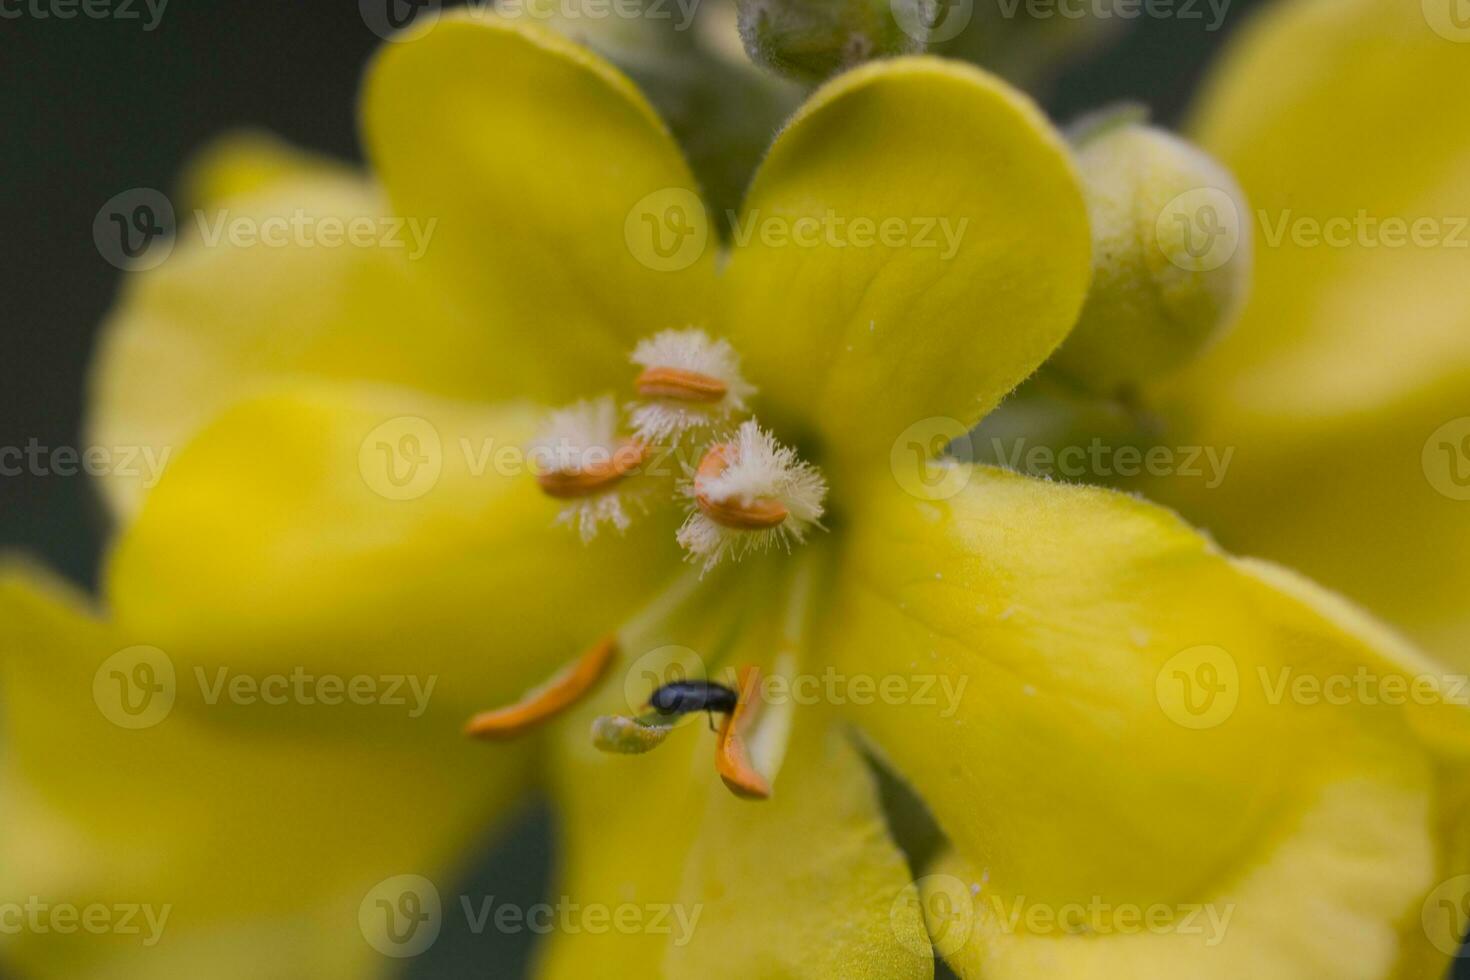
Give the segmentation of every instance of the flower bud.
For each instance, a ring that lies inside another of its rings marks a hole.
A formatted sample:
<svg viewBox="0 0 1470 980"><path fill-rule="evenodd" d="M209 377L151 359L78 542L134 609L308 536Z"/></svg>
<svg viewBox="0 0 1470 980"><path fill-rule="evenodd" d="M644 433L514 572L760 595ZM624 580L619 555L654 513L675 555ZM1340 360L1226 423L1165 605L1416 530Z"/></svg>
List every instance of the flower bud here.
<svg viewBox="0 0 1470 980"><path fill-rule="evenodd" d="M1136 116L1126 110L1114 116L1090 119L1078 137L1077 159L1092 223L1094 282L1077 325L1049 363L1050 368L1092 392L1111 397L1180 367L1204 350L1230 326L1248 293L1252 245L1248 212L1242 193L1231 175L1199 149L1170 134L1138 123Z"/></svg>
<svg viewBox="0 0 1470 980"><path fill-rule="evenodd" d="M922 51L926 42L924 0L738 0L739 28L746 51L753 60L775 71L814 83L873 58Z"/></svg>

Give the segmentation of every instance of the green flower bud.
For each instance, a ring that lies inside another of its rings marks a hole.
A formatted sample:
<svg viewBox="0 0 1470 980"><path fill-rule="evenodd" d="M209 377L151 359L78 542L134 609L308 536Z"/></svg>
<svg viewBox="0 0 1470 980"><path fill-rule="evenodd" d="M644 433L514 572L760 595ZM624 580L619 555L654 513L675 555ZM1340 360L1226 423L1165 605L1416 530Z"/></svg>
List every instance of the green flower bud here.
<svg viewBox="0 0 1470 980"><path fill-rule="evenodd" d="M739 29L746 51L753 60L773 70L808 82L817 82L872 58L923 51L927 37L925 4L934 0L738 0Z"/></svg>
<svg viewBox="0 0 1470 980"><path fill-rule="evenodd" d="M1091 392L1114 397L1179 367L1203 351L1229 327L1248 293L1252 250L1251 230L1243 194L1230 174L1199 149L1165 131L1139 124L1131 109L1107 116L1091 117L1073 130L1080 145L1076 154L1092 221L1094 283L1077 326L1049 363L1050 368Z"/></svg>

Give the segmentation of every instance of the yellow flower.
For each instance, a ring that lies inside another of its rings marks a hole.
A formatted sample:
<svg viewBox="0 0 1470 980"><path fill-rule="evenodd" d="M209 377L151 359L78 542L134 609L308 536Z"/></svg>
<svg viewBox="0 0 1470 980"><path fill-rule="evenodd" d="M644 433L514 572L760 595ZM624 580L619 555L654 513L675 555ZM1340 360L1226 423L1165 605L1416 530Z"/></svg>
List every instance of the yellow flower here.
<svg viewBox="0 0 1470 980"><path fill-rule="evenodd" d="M97 374L98 428L110 444L183 445L154 489L114 479L106 489L123 526L104 573L105 616L21 570L0 578L6 730L4 894L173 909L157 944L22 930L8 953L32 976L362 975L384 947L378 883L406 873L433 877L454 915L451 868L525 774L516 749L462 744L458 729L471 709L510 702L585 649L594 653L550 690L563 714L536 743L541 781L559 807L564 854L558 892L590 917L551 936L541 963L547 976L929 976L934 946L965 976L1417 976L1453 951L1456 925L1439 914L1470 891L1460 828L1470 727L1418 655L1341 601L1276 566L1228 557L1169 513L1135 498L933 459L1048 357L1075 321L1088 289L1091 235L1067 146L1026 98L978 70L925 58L878 62L821 88L779 136L752 185L723 264L679 151L633 85L595 56L536 28L459 16L385 52L369 74L364 109L368 145L394 213L432 232L423 251L188 244L125 299ZM639 710L675 663L754 666L781 687L740 687L744 756L691 724L639 759L596 752L593 723ZM371 185L253 151L210 164L195 184L255 223L305 209L304 221L388 214ZM657 486L650 512L593 509L556 528L568 505L657 475L610 421L626 398L642 406L717 383L720 417L644 416L650 431L706 430L682 515ZM219 683L297 674L435 679L416 717L377 701L329 711L299 695L274 713ZM530 405L573 406L552 422L552 443L611 451L597 463L522 465L546 413ZM1323 704L1299 691L1357 678L1370 692ZM627 907L670 924L593 928ZM940 837L902 830L902 797ZM1379 692L1412 682L1422 695L1406 704ZM727 793L722 775L763 802Z"/></svg>
<svg viewBox="0 0 1470 980"><path fill-rule="evenodd" d="M1325 581L1409 632L1422 646L1463 669L1470 662L1470 401L1470 305L1463 280L1470 255L1470 106L1452 95L1470 88L1470 36L1450 18L1454 4L1395 0L1295 0L1273 7L1252 25L1208 86L1195 123L1197 139L1239 177L1254 210L1241 218L1255 229L1256 284L1245 316L1225 342L1169 390L1162 413L1191 420L1186 440L1235 450L1227 481L1207 491L1183 481L1153 481L1145 490L1218 531L1230 546L1270 556Z"/></svg>

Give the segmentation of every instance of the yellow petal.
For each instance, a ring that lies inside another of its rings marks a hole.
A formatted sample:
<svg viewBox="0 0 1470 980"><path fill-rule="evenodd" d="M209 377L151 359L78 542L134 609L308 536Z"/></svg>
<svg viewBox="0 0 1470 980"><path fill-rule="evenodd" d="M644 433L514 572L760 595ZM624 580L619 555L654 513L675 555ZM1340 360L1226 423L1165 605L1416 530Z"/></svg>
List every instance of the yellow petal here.
<svg viewBox="0 0 1470 980"><path fill-rule="evenodd" d="M726 331L744 355L750 376L760 387L762 420L824 440L835 454L884 458L903 429L932 415L953 418L962 433L1046 358L1076 320L1090 277L1090 240L1085 206L1069 156L1059 136L1026 97L977 69L929 58L883 60L845 74L818 91L777 140L753 183L735 233L725 297Z"/></svg>
<svg viewBox="0 0 1470 980"><path fill-rule="evenodd" d="M1244 34L1207 91L1197 126L1197 139L1237 175L1255 209L1257 272L1253 300L1232 335L1170 394L1197 420L1188 441L1237 449L1227 481L1205 494L1172 480L1146 488L1217 531L1232 548L1261 553L1321 579L1399 625L1448 661L1470 664L1470 616L1463 598L1470 587L1470 426L1463 394L1470 388L1470 298L1463 281L1470 250L1470 103L1434 95L1470 89L1470 47L1450 17L1455 4L1401 0L1295 0L1276 5Z"/></svg>
<svg viewBox="0 0 1470 980"><path fill-rule="evenodd" d="M223 172L260 168L256 153L248 150L214 151L193 180L206 203L181 218L186 232L164 265L131 277L118 306L106 324L92 372L88 427L90 444L110 450L117 465L106 468L102 485L117 516L131 517L159 476L159 470L203 424L235 401L304 376L394 381L452 397L484 396L507 377L505 364L479 324L459 316L413 267L434 238L428 225L401 223L366 180L341 173L295 173L266 180L257 192L236 191L241 181L262 179ZM356 226L357 245L344 235Z"/></svg>
<svg viewBox="0 0 1470 980"><path fill-rule="evenodd" d="M943 913L930 918L938 942L945 943L949 961L961 976L1005 980L1058 977L1198 978L1288 980L1305 977L1392 977L1401 942L1391 925L1410 911L1411 929L1420 930L1419 903L1427 891L1413 886L1430 868L1428 794L1422 766L1402 772L1391 764L1365 762L1361 776L1328 785L1303 802L1301 817L1278 838L1259 841L1248 868L1236 869L1229 879L1188 901L1108 904L1085 896L1063 903L1040 902L983 889L972 895L970 888L984 873L951 852L922 880L924 908ZM1404 976L1443 976L1448 956L1441 952L1431 968ZM1421 932L1416 943L1428 948Z"/></svg>
<svg viewBox="0 0 1470 980"><path fill-rule="evenodd" d="M197 153L189 163L181 180L180 198L190 208L212 208L238 197L255 195L275 185L314 176L323 177L333 175L346 178L352 176L352 170L345 165L291 145L268 132L251 130L239 130L220 137ZM194 229L192 225L185 225L186 231Z"/></svg>
<svg viewBox="0 0 1470 980"><path fill-rule="evenodd" d="M366 144L394 203L404 213L439 218L425 265L525 377L510 395L530 390L558 401L589 395L630 378L627 358L637 338L668 328L699 324L704 318L717 243L677 145L631 82L601 59L566 39L531 24L463 14L445 19L419 40L386 46L368 76L362 112Z"/></svg>
<svg viewBox="0 0 1470 980"><path fill-rule="evenodd" d="M1359 805L1362 819L1394 824L1380 863L1398 879L1374 881L1384 905L1358 905L1374 928L1357 921L1365 962L1392 963L1396 950L1378 936L1418 912L1415 902L1432 888L1441 856L1460 852L1432 817L1439 805L1435 757L1407 703L1419 695L1404 681L1399 649L1296 589L1281 590L1256 566L1234 562L1168 512L1114 492L1039 482L1000 470L964 469L969 486L948 501L916 501L883 487L854 518L848 561L822 637L840 673L897 679L899 696L849 710L883 755L913 785L957 850L999 896L1054 907L1079 900L1133 905L1201 903L1271 861L1270 844L1314 821L1317 803L1347 785L1347 810L1330 818L1349 827ZM1261 957L1291 964L1303 924ZM1340 882L1323 881L1324 902L1347 901ZM1431 681L1424 710L1450 710Z"/></svg>
<svg viewBox="0 0 1470 980"><path fill-rule="evenodd" d="M427 715L452 740L473 712L513 701L620 624L678 565L671 515L638 523L623 538L610 531L587 545L572 529L554 525L561 505L540 492L524 451L538 416L530 409L441 401L392 388L307 387L241 404L217 419L179 456L111 557L106 573L107 596L120 622L161 648L189 653L214 685L219 671L288 670L295 666L352 675L412 675L437 679Z"/></svg>
<svg viewBox="0 0 1470 980"><path fill-rule="evenodd" d="M163 978L293 976L371 976L388 972L438 928L427 920L395 945L376 899L396 900L419 876L440 892L450 914L457 859L487 833L524 783L526 756L510 751L490 759L471 745L437 738L420 723L406 722L379 730L377 740L244 735L213 717L168 709L163 693L135 689L125 696L144 713L130 716L110 676L143 639L96 618L69 589L12 568L0 573L0 673L3 677L5 836L0 848L0 890L42 925L5 935L4 960L30 978Z"/></svg>
<svg viewBox="0 0 1470 980"><path fill-rule="evenodd" d="M543 952L542 977L620 976L719 977L930 977L933 958L919 915L910 873L886 829L872 778L842 726L821 706L799 705L770 800L755 802L735 797L715 770L716 735L701 718L690 719L650 753L637 756L610 755L591 748L590 720L600 714L626 713L668 674L669 657L715 669L716 649L729 649L726 666L767 658L782 644L780 618L749 606L751 590L728 589L641 636L613 682L563 725L556 742L554 791L562 824L563 870L556 893L582 910L569 927L557 930ZM585 928L593 915L616 916L621 906L631 925L598 932Z"/></svg>

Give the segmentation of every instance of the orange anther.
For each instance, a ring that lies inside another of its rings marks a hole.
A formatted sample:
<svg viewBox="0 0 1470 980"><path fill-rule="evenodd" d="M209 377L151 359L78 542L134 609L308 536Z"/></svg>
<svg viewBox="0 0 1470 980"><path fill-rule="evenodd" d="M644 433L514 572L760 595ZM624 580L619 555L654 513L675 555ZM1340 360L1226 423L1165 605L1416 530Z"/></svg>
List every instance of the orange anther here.
<svg viewBox="0 0 1470 980"><path fill-rule="evenodd" d="M603 490L622 479L643 463L648 454L648 447L636 440L626 440L604 460L599 460L579 469L561 470L549 470L537 475L538 484L547 495L559 499L575 499L588 496Z"/></svg>
<svg viewBox="0 0 1470 980"><path fill-rule="evenodd" d="M663 398L690 402L711 403L717 402L724 398L728 391L728 386L718 378L692 371L667 367L652 367L643 371L635 381L635 387L640 396L647 398Z"/></svg>
<svg viewBox="0 0 1470 980"><path fill-rule="evenodd" d="M734 710L724 718L718 737L716 751L716 768L725 784L735 795L745 799L760 800L769 798L771 794L769 783L754 767L749 758L746 736L758 716L761 705L759 695L760 673L758 666L748 665L741 668L739 678L739 696Z"/></svg>
<svg viewBox="0 0 1470 980"><path fill-rule="evenodd" d="M515 704L478 714L466 724L465 734L481 738L503 738L515 736L569 708L584 696L605 673L617 652L615 637L607 636L547 682L529 693Z"/></svg>
<svg viewBox="0 0 1470 980"><path fill-rule="evenodd" d="M732 447L727 444L717 444L708 450L697 468L694 480L695 502L702 513L717 523L736 530L766 530L780 526L789 517L789 510L779 501L767 498L744 501L738 499L715 501L703 490L703 484L723 473L730 466L729 457Z"/></svg>

